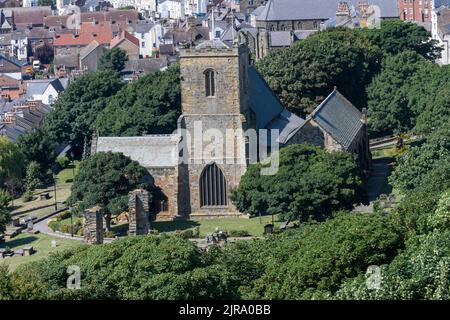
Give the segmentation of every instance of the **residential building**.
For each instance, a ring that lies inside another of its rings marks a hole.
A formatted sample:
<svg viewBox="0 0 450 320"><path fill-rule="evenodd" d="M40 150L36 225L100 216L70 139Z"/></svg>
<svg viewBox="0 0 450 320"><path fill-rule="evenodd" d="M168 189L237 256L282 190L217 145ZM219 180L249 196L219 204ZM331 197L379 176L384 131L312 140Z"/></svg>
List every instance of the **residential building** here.
<svg viewBox="0 0 450 320"><path fill-rule="evenodd" d="M450 39L450 8L447 6L442 6L437 8L432 11L432 22L431 20L432 28L432 39L437 41L439 46L443 49L441 53L441 58L439 58L437 62L444 65L450 64L450 47L449 43Z"/></svg>
<svg viewBox="0 0 450 320"><path fill-rule="evenodd" d="M122 31L121 33L112 39L110 43L110 47L111 49L115 48L119 48L126 52L128 59L131 60L139 59L140 45L140 40L135 37L128 32L126 31Z"/></svg>
<svg viewBox="0 0 450 320"><path fill-rule="evenodd" d="M162 2L158 2L157 12L161 14L161 18L168 19L176 20L181 19L185 17L185 6L184 1L186 0L165 0Z"/></svg>
<svg viewBox="0 0 450 320"><path fill-rule="evenodd" d="M413 21L420 22L427 22L431 21L431 12L433 5L433 0L398 0L398 5L400 13L400 18L403 20Z"/></svg>
<svg viewBox="0 0 450 320"><path fill-rule="evenodd" d="M162 33L162 27L160 23L153 22L148 20L140 20L129 24L126 30L139 40L139 45L140 49L139 54L143 57L151 57L157 53L159 49L161 43Z"/></svg>

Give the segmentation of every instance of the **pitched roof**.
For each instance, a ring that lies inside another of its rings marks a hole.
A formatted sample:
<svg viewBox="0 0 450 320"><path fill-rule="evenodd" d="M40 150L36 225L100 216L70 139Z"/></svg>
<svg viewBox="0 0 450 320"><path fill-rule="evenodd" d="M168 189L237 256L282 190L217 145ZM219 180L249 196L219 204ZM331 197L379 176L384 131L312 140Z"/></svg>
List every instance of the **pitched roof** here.
<svg viewBox="0 0 450 320"><path fill-rule="evenodd" d="M93 51L99 46L100 46L99 42L97 40L93 40L89 45L85 47L80 50L80 57L81 61L83 59Z"/></svg>
<svg viewBox="0 0 450 320"><path fill-rule="evenodd" d="M16 25L42 25L45 17L52 15L51 6L40 6L38 7L27 7L7 8L3 9L6 16L9 10L13 17L13 23Z"/></svg>
<svg viewBox="0 0 450 320"><path fill-rule="evenodd" d="M311 113L310 118L314 120L341 145L347 150L348 149L358 133L364 125L362 119L362 113L336 89Z"/></svg>
<svg viewBox="0 0 450 320"><path fill-rule="evenodd" d="M150 136L134 137L98 137L96 152L120 152L134 160L139 162L143 167L175 167L178 163L179 150L178 146L179 140L178 135L148 135Z"/></svg>
<svg viewBox="0 0 450 320"><path fill-rule="evenodd" d="M268 21L295 20L312 20L317 19L326 20L334 16L335 16L340 0L269 0L265 6L261 9L257 9L257 20ZM381 18L389 18L398 17L399 15L397 0L369 0L369 5L376 5L381 8ZM351 7L351 5L358 7L359 0L346 0Z"/></svg>
<svg viewBox="0 0 450 320"><path fill-rule="evenodd" d="M86 46L90 44L94 39L101 44L109 44L113 37L112 34L113 34L112 30L111 23L107 22L101 23L96 23L86 22L81 25L78 35L71 34L61 34L57 35L54 42L54 46Z"/></svg>
<svg viewBox="0 0 450 320"><path fill-rule="evenodd" d="M34 95L38 95L43 94L50 85L53 86L58 93L64 91L64 88L60 82L59 79L44 79L42 80L31 80L26 83L27 85L27 95L28 97L32 97Z"/></svg>
<svg viewBox="0 0 450 320"><path fill-rule="evenodd" d="M275 129L279 130L279 137L278 142L285 145L289 139L302 127L305 122L303 119L290 112L284 107L275 94L270 88L263 78L256 70L254 67L249 67L249 74L250 96L250 106L256 116L256 123L257 129Z"/></svg>
<svg viewBox="0 0 450 320"><path fill-rule="evenodd" d="M110 47L113 48L118 45L123 41L126 40L132 43L138 47L140 46L139 40L128 32L126 31L122 31L121 33L112 39L110 43Z"/></svg>

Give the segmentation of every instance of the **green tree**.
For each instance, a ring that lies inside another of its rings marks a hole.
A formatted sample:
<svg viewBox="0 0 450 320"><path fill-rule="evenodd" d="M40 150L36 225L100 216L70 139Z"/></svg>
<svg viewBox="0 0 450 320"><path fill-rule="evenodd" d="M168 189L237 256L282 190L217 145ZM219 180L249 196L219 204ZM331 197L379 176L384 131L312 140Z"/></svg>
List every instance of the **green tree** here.
<svg viewBox="0 0 450 320"><path fill-rule="evenodd" d="M134 189L143 188L148 190L152 190L151 182L152 180L146 169L134 161L120 153L104 153L100 152L92 156L81 162L78 173L75 177L71 190L71 195L67 202L72 205L78 203L80 209L85 209L97 205L101 206L105 214L107 230L110 230L110 222L112 214L119 214L128 208L128 193Z"/></svg>
<svg viewBox="0 0 450 320"><path fill-rule="evenodd" d="M352 208L353 204L361 202L363 198L361 172L353 156L349 153L339 152L330 153L321 148L304 145L294 145L281 149L279 171L274 175L261 175L262 164L251 165L241 179L239 186L233 193L233 200L239 210L252 215L265 214L280 214L283 219L291 219L298 218L302 221L306 221L311 218L321 220L330 216L333 211Z"/></svg>
<svg viewBox="0 0 450 320"><path fill-rule="evenodd" d="M408 98L411 91L411 77L420 70L422 65L431 64L418 54L412 51L405 51L395 56L389 56L384 60L381 73L377 75L367 89L368 95L368 113L369 119L368 124L371 135L377 135L398 134L406 132L412 129L415 125L416 114L412 108L411 103Z"/></svg>
<svg viewBox="0 0 450 320"><path fill-rule="evenodd" d="M117 47L107 51L100 59L99 64L99 70L110 70L114 71L119 72L123 70L125 66L125 63L128 59L126 52L122 49Z"/></svg>
<svg viewBox="0 0 450 320"><path fill-rule="evenodd" d="M381 265L391 261L404 243L401 235L387 216L379 214L370 214L364 215L343 212L325 222L306 225L297 230L293 230L257 244L261 253L251 256L245 260L254 259L255 270L259 269L259 260L263 257L263 273L252 281L249 286L240 288L244 298L255 299L282 299L293 300L313 298L337 291L343 280L353 277L366 270L369 265ZM240 261L235 261L233 265L240 264ZM248 280L243 280L244 285Z"/></svg>
<svg viewBox="0 0 450 320"><path fill-rule="evenodd" d="M0 136L0 188L3 188L4 184L9 180L16 180L21 179L24 168L24 159L23 155L17 145L12 142L6 138Z"/></svg>
<svg viewBox="0 0 450 320"><path fill-rule="evenodd" d="M41 175L44 177L47 175L52 166L55 162L56 158L56 144L52 139L50 134L43 128L39 128L25 135L21 135L16 143L24 156L26 165L33 161L38 163L41 171Z"/></svg>
<svg viewBox="0 0 450 320"><path fill-rule="evenodd" d="M99 71L99 72L87 74L78 78L72 83L68 87L58 98L54 105L54 107L47 117L45 123L45 130L52 134L52 139L58 142L68 142L80 152L83 148L86 137L90 138L93 132L93 124L96 119L98 114L106 107L108 99L124 86L117 73L113 71Z"/></svg>
<svg viewBox="0 0 450 320"><path fill-rule="evenodd" d="M361 275L353 279L346 281L342 286L341 290L337 293L337 297L341 299L375 299L390 300L394 299L409 300L422 300L426 299L435 300L441 299L446 300L450 299L450 287L449 283L450 275L450 231L446 230L441 232L437 231L424 235L418 236L409 240L405 251L400 254L388 265L383 266L381 270L382 282L379 290L371 290L367 288L365 281L365 277Z"/></svg>
<svg viewBox="0 0 450 320"><path fill-rule="evenodd" d="M101 135L108 136L136 136L144 134L165 134L172 133L176 126L177 120L181 112L181 102L179 72L179 66L174 66L163 72L159 72L142 77L136 82L123 88L109 102L107 107L98 115L95 125Z"/></svg>
<svg viewBox="0 0 450 320"><path fill-rule="evenodd" d="M229 297L228 274L221 267L214 265L210 266L201 260L201 254L193 243L178 237L158 236L147 236L143 237L129 237L117 240L107 245L84 247L76 250L58 253L49 258L30 264L19 267L16 273L24 278L29 273L34 273L47 285L43 295L55 299L150 299L154 300L163 299L167 300L184 299L217 299ZM67 272L67 267L75 264L83 270L81 290L66 290Z"/></svg>
<svg viewBox="0 0 450 320"><path fill-rule="evenodd" d="M378 47L374 46L364 35L348 28L336 28L315 34L301 41L295 43L289 48L273 52L256 64L257 68L262 74L265 79L287 108L301 116L311 111L326 97L330 94L335 86L358 108L366 107L366 98L365 88L379 69L382 54Z"/></svg>
<svg viewBox="0 0 450 320"><path fill-rule="evenodd" d="M34 161L33 161L28 164L26 171L25 181L24 186L25 184L25 189L30 192L33 191L38 188L41 184L42 182L41 171L40 167L38 163Z"/></svg>
<svg viewBox="0 0 450 320"><path fill-rule="evenodd" d="M404 192L408 192L417 188L423 183L423 179L428 175L430 171L434 170L440 167L444 167L450 160L450 137L448 134L449 131L444 128L442 130L428 137L422 145L410 148L407 152L398 158L397 165L389 179L395 187Z"/></svg>
<svg viewBox="0 0 450 320"><path fill-rule="evenodd" d="M38 0L38 5L41 6L51 6L51 7L54 11L56 8L56 0Z"/></svg>
<svg viewBox="0 0 450 320"><path fill-rule="evenodd" d="M411 50L421 55L428 60L433 61L439 57L442 50L437 45L436 40L431 40L431 34L423 27L411 22L406 22L401 20L390 19L381 21L381 27L372 29L361 29L360 32L366 35L372 43L376 45L386 53L391 55L395 55L408 50Z"/></svg>

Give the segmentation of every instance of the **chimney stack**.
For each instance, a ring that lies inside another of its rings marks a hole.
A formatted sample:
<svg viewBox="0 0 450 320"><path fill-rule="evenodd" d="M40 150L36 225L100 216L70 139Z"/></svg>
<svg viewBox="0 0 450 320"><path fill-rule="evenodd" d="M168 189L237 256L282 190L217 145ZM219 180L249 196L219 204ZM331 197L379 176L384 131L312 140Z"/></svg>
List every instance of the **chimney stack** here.
<svg viewBox="0 0 450 320"><path fill-rule="evenodd" d="M336 14L336 26L340 26L351 18L351 15L350 8L347 2L341 1L340 3L339 1L338 8Z"/></svg>

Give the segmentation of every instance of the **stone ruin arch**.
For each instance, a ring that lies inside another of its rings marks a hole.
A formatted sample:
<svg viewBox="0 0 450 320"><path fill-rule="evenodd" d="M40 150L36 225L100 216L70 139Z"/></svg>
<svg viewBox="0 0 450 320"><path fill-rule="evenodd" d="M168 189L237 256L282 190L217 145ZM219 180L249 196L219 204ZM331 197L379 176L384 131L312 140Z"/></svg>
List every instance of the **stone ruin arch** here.
<svg viewBox="0 0 450 320"><path fill-rule="evenodd" d="M95 206L95 207L88 209L84 211L84 233L83 231L84 242L91 244L102 244L104 240L103 219L103 214L102 210L99 206Z"/></svg>
<svg viewBox="0 0 450 320"><path fill-rule="evenodd" d="M149 194L147 190L141 189L137 189L129 193L129 224L128 235L146 235L150 232L149 211Z"/></svg>

